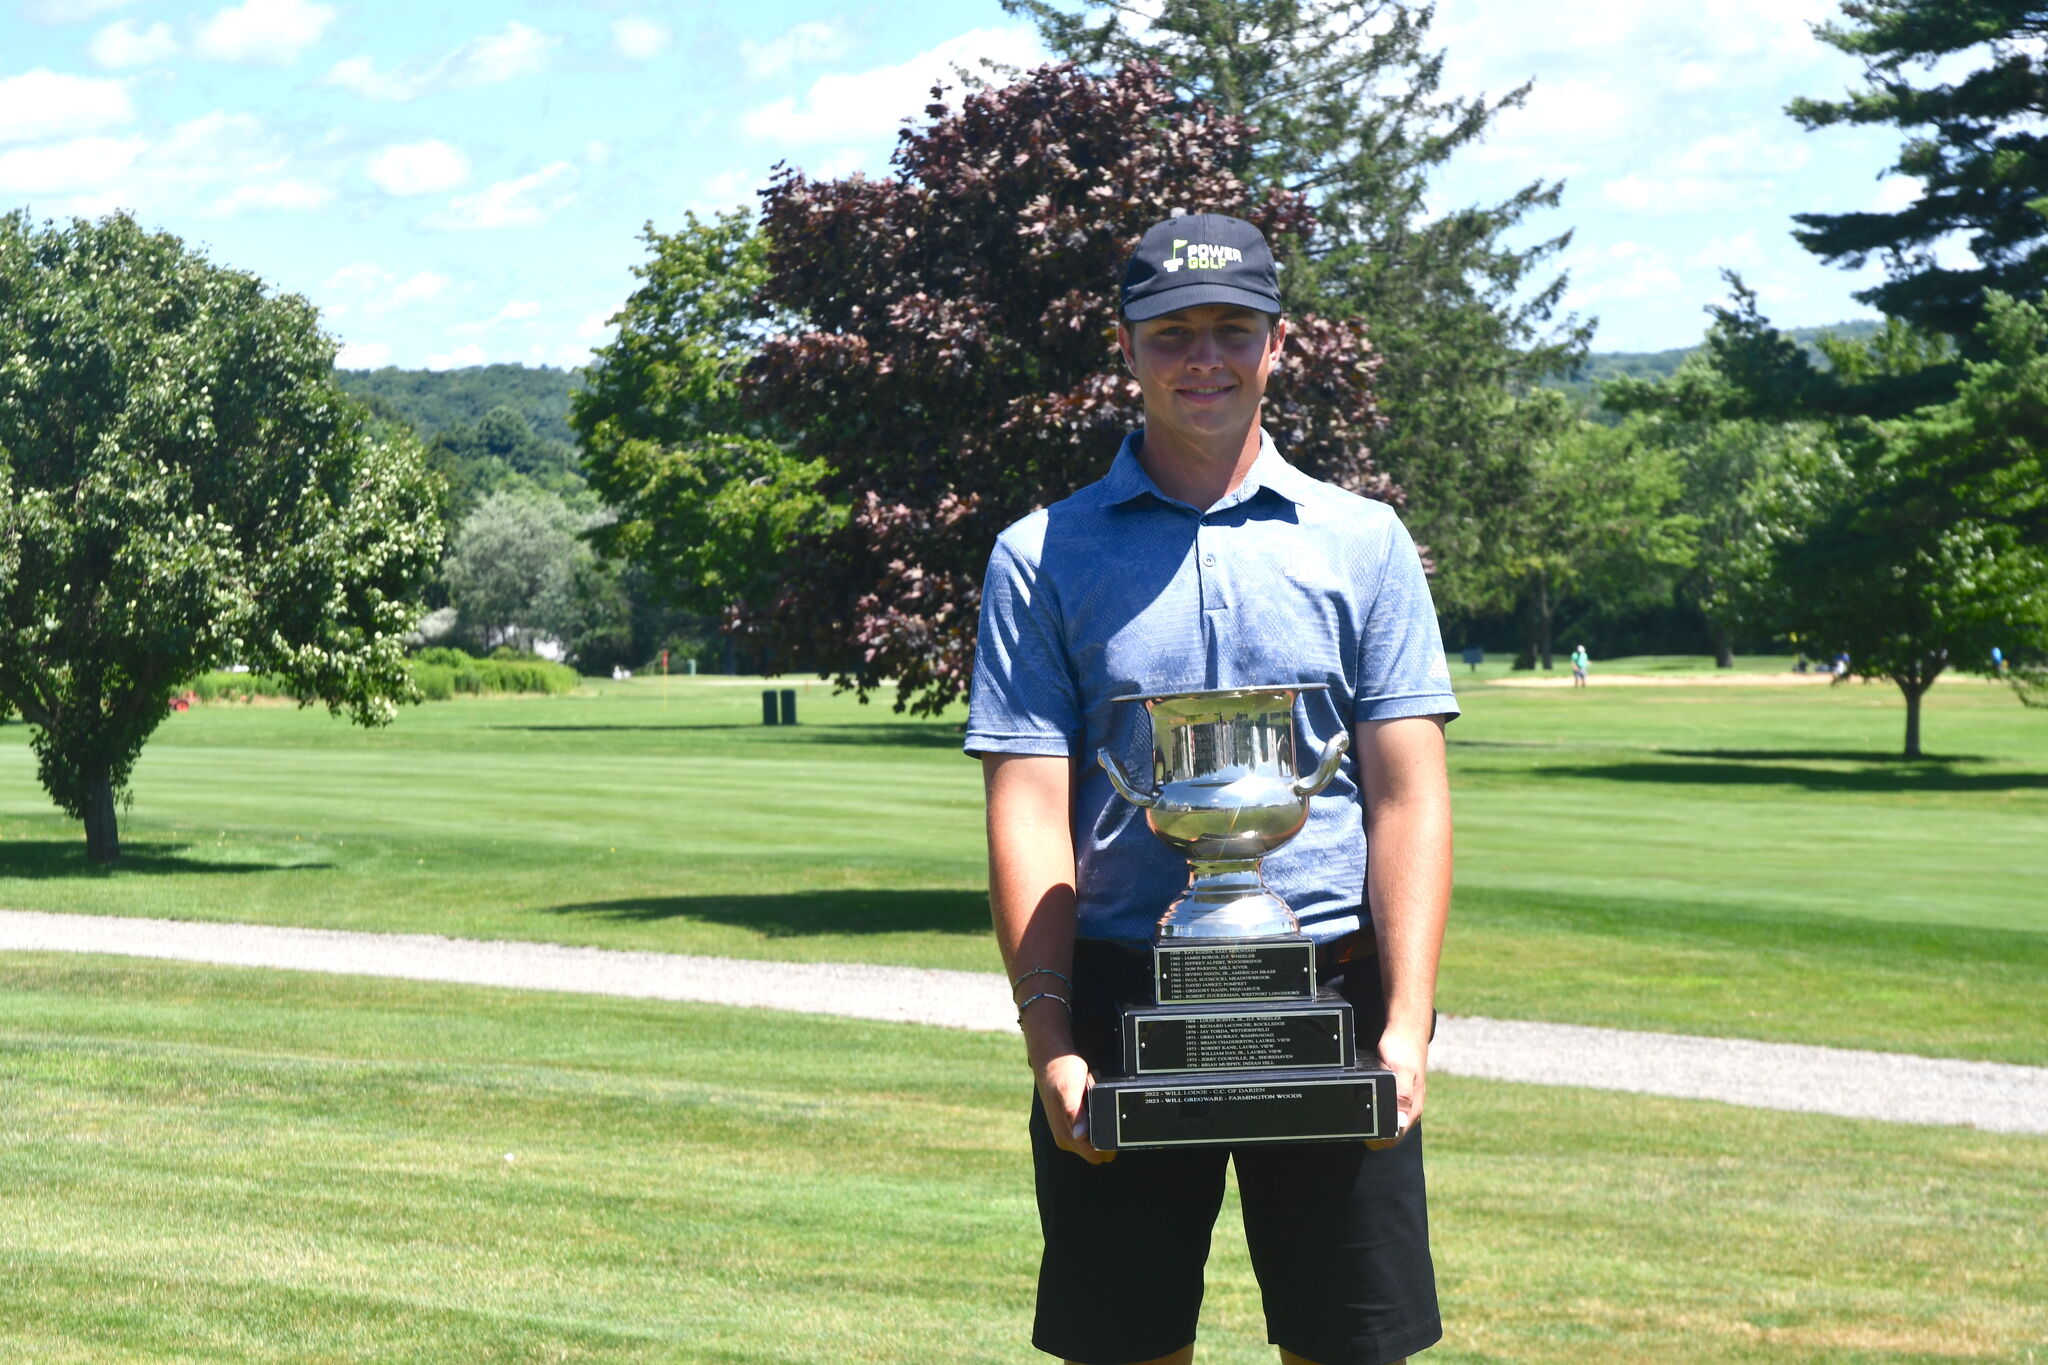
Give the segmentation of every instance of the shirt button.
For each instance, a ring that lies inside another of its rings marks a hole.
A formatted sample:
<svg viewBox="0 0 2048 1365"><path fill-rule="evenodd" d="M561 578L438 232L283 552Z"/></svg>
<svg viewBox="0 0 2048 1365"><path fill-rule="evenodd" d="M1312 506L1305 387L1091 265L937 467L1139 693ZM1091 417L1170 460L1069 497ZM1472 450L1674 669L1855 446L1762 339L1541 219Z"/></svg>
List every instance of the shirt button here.
<svg viewBox="0 0 2048 1365"><path fill-rule="evenodd" d="M1203 566L1213 567L1216 562L1216 556L1212 553L1205 553L1202 559Z"/></svg>

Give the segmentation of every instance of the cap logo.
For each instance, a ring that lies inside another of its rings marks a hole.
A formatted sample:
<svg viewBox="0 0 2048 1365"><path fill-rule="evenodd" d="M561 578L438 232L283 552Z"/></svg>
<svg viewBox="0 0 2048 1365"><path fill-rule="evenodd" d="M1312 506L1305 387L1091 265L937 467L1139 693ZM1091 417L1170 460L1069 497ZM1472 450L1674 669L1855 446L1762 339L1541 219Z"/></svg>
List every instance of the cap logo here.
<svg viewBox="0 0 2048 1365"><path fill-rule="evenodd" d="M1170 257L1163 263L1163 269L1169 273L1177 272L1184 267L1193 270L1219 270L1244 259L1242 251L1235 247L1202 243L1191 243L1185 239L1175 239Z"/></svg>

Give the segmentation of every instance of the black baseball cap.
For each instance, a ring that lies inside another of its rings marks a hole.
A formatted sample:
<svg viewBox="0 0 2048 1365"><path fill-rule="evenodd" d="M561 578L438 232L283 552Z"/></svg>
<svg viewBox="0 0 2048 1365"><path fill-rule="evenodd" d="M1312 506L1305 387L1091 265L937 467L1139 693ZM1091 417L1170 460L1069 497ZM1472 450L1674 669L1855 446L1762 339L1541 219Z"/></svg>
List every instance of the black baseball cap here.
<svg viewBox="0 0 2048 1365"><path fill-rule="evenodd" d="M1282 311L1275 263L1261 231L1249 222L1222 214L1197 214L1172 217L1147 230L1128 262L1122 286L1122 311L1127 320L1142 321L1184 308L1205 304L1232 304L1275 315Z"/></svg>

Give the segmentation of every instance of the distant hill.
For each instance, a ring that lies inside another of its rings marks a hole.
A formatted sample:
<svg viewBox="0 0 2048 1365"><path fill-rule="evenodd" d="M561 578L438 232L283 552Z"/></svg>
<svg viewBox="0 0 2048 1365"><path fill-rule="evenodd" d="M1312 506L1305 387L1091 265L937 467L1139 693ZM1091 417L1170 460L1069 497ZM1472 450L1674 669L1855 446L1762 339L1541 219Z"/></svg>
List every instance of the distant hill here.
<svg viewBox="0 0 2048 1365"><path fill-rule="evenodd" d="M1580 369L1568 376L1556 376L1544 381L1544 386L1564 391L1588 406L1597 406L1599 381L1627 377L1654 381L1669 378L1699 346L1644 353L1620 352L1591 352ZM1867 318L1825 326L1786 329L1788 335L1805 346L1816 363L1826 363L1812 343L1825 333L1851 340L1863 340L1875 334L1882 324Z"/></svg>
<svg viewBox="0 0 2048 1365"><path fill-rule="evenodd" d="M411 425L426 441L453 429L474 427L493 407L509 407L526 417L535 435L543 441L573 447L576 437L567 422L571 394L581 386L581 371L509 364L494 364L442 371L412 370L389 367L372 370L341 370L336 373L343 389Z"/></svg>

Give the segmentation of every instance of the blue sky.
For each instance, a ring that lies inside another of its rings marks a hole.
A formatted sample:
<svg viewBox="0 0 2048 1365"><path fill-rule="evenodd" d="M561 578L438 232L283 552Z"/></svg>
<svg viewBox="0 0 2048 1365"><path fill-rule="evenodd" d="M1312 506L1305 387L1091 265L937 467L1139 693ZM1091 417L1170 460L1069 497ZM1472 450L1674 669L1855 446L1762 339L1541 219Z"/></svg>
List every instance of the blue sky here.
<svg viewBox="0 0 2048 1365"><path fill-rule="evenodd" d="M631 287L640 227L747 200L779 159L823 175L885 171L896 125L953 66L986 56L1021 65L1040 55L1031 33L991 0L901 0L861 7L792 0L717 5L646 0L405 4L343 0L0 0L0 204L52 218L124 209L318 304L349 365L579 364ZM1872 277L1821 267L1788 238L1790 213L1896 205L1913 184L1880 181L1896 140L1882 131L1803 133L1780 112L1791 95L1836 93L1855 81L1855 66L1811 37L1807 23L1832 11L1822 0L1583 1L1544 8L1497 0L1442 0L1434 35L1447 52L1446 90L1498 93L1534 79L1532 98L1440 179L1436 207L1500 198L1535 175L1567 179L1564 206L1532 227L1574 231L1571 306L1601 319L1596 349L1657 349L1696 341L1723 265L1742 269L1782 325L1825 323L1864 313L1848 294Z"/></svg>

